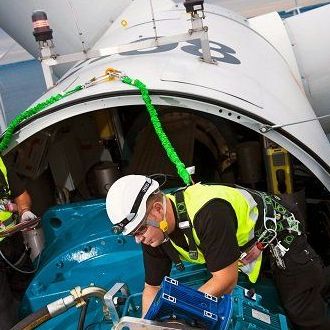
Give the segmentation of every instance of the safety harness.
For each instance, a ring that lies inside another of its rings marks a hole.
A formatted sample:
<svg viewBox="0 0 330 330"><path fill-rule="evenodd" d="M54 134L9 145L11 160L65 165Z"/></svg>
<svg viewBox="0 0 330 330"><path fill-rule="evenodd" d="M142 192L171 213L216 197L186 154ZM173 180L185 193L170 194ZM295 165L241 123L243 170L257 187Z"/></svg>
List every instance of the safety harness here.
<svg viewBox="0 0 330 330"><path fill-rule="evenodd" d="M262 213L259 217L263 222L259 229L255 231L255 236L240 249L243 251L248 247L256 245L261 252L269 246L276 263L279 268L285 269L285 264L283 259L284 255L288 252L292 243L297 236L301 235L303 229L301 224L295 217L293 213L289 211L280 203L281 199L280 197L266 194L266 193L243 188L251 194L258 204L262 205ZM198 248L193 236L193 228L192 222L189 217L184 199L184 188L174 193L176 201L176 207L178 219L177 226L183 233L187 240L189 251L189 257L193 260L198 259ZM184 266L180 258L180 255L168 238L163 244L164 249L174 264L177 270L184 271ZM247 254L242 252L242 256Z"/></svg>
<svg viewBox="0 0 330 330"><path fill-rule="evenodd" d="M177 225L179 229L183 232L184 236L187 238L189 251L189 257L194 260L197 260L198 256L197 244L196 243L193 236L192 223L189 217L184 199L184 189L180 189L174 193L176 201L176 209L178 217L178 221ZM181 259L180 260L180 255L171 242L169 238L163 242L163 246L165 251L174 264L177 270L182 271L185 269L184 265Z"/></svg>
<svg viewBox="0 0 330 330"><path fill-rule="evenodd" d="M185 190L180 190L175 193L176 203L176 205L178 217L178 226L180 230L184 233L188 240L189 253L189 257L193 260L197 260L198 259L198 255L197 246L193 236L192 225L192 223L187 212L186 205L184 200L184 196L183 191Z"/></svg>
<svg viewBox="0 0 330 330"><path fill-rule="evenodd" d="M292 243L296 237L301 235L303 231L301 223L296 219L294 214L281 204L281 197L274 195L269 195L263 192L248 190L255 198L261 198L263 206L263 219L264 219L262 228L255 231L256 242L260 250L264 250L268 245L269 247L278 267L285 270L284 256L289 250Z"/></svg>

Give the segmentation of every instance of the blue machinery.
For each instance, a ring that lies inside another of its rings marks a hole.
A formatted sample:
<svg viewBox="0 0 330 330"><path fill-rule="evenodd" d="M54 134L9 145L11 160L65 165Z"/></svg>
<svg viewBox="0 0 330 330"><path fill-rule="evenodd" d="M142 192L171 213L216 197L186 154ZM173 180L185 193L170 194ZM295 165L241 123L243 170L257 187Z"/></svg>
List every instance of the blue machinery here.
<svg viewBox="0 0 330 330"><path fill-rule="evenodd" d="M77 301L76 307L68 308L55 313L49 321L39 326L38 329L76 329L81 315L81 308L86 302L79 296L79 292L87 292L102 288L107 292L103 298L85 295L89 297L85 310L84 329L110 329L115 325L115 329L138 329L140 320L135 318L141 316L141 293L144 283L144 275L141 249L132 238L113 235L111 231L111 225L106 216L104 199L50 208L44 216L42 221L45 233L46 247L43 252L39 270L27 289L21 307L22 316L26 316L45 306L57 301ZM221 308L219 313L215 312L214 305L210 311L206 310L211 319L206 316L206 320L214 322L215 314L220 322L206 323L207 328L224 330L255 329L287 329L286 320L278 303L275 290L271 283L266 280L255 286L255 290L264 297L261 305L261 297L248 290L249 284L243 277L230 297L220 298ZM147 316L156 320L164 320L173 314L177 315L177 319L182 319L182 315L186 315L185 330L197 324L193 320L195 315L188 302L192 300L190 294L202 294L188 287L197 288L211 276L204 267L188 264L184 272L171 271L171 278L164 282L161 292L167 294L179 303L174 306L165 308L165 301L158 297L158 312ZM176 282L176 297L165 290L172 290ZM151 328L165 328L153 323ZM204 302L200 300L200 305L204 306ZM186 308L184 314L181 308ZM58 308L59 302L54 304ZM155 322L145 320L146 323Z"/></svg>

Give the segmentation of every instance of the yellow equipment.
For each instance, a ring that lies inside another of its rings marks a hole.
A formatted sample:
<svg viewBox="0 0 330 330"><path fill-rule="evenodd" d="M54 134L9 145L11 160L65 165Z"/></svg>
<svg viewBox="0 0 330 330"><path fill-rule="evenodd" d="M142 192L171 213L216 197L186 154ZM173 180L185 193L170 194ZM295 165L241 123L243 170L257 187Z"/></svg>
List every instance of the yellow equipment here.
<svg viewBox="0 0 330 330"><path fill-rule="evenodd" d="M266 149L266 156L267 178L270 191L274 194L278 194L291 193L293 192L292 171L289 153L284 148L277 146L267 146Z"/></svg>

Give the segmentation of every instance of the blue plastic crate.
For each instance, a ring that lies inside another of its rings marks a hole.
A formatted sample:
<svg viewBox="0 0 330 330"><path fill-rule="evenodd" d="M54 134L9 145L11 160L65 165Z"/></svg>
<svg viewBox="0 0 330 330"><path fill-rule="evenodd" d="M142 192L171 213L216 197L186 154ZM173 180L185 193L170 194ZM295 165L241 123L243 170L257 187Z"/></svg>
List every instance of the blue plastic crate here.
<svg viewBox="0 0 330 330"><path fill-rule="evenodd" d="M158 292L145 317L145 319L160 321L164 321L169 319L174 318L186 321L189 325L193 326L197 325L208 329L227 330L232 311L232 304L231 295L225 295L219 298L206 294L184 285L169 277L165 277Z"/></svg>

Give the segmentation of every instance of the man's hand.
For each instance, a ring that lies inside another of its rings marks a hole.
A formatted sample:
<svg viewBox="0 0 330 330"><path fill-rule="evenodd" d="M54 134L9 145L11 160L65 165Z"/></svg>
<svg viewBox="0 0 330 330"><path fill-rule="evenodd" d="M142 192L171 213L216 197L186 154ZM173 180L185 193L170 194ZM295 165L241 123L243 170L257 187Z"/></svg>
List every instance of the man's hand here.
<svg viewBox="0 0 330 330"><path fill-rule="evenodd" d="M35 219L38 217L35 214L28 210L27 210L23 212L20 219L20 222L27 222Z"/></svg>
<svg viewBox="0 0 330 330"><path fill-rule="evenodd" d="M218 297L224 294L228 294L233 290L237 283L238 275L238 261L235 261L230 265L216 272L212 272L212 276L210 280L209 280L203 285L199 289L199 291Z"/></svg>

